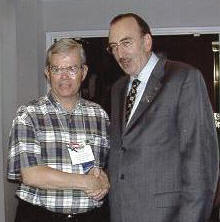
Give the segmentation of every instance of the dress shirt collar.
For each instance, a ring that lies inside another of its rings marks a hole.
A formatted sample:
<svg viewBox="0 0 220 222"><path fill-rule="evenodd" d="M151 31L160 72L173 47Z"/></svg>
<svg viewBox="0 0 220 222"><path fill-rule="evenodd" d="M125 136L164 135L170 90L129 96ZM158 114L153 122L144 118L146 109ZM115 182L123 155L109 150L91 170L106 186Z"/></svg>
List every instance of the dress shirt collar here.
<svg viewBox="0 0 220 222"><path fill-rule="evenodd" d="M141 81L141 82L146 84L147 83L151 73L152 73L153 70L155 66L159 59L156 55L156 54L152 52L152 53L147 63L142 70L138 75L137 77L131 77L130 80L131 83L134 79L138 78L137 79Z"/></svg>

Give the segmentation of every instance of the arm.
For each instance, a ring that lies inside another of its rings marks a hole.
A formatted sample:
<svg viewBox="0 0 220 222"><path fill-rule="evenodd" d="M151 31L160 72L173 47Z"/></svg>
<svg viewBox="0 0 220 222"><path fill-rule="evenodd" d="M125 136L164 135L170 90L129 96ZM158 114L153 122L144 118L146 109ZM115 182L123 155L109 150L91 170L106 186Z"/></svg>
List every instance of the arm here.
<svg viewBox="0 0 220 222"><path fill-rule="evenodd" d="M26 107L20 107L14 120L10 134L9 141L8 166L8 179L18 180L22 181L24 184L35 187L47 189L78 189L82 190L89 189L99 189L102 187L102 183L99 179L94 176L90 175L85 175L63 172L44 165L42 161L41 154L41 145L38 139L32 119L28 113Z"/></svg>
<svg viewBox="0 0 220 222"><path fill-rule="evenodd" d="M102 189L102 186L104 186L103 181L99 178L98 178L93 175L89 175L68 173L56 170L52 168L45 166L35 166L33 167L29 167L23 168L21 169L22 181L25 185L46 189L76 189L84 191L89 189L92 190Z"/></svg>
<svg viewBox="0 0 220 222"><path fill-rule="evenodd" d="M179 101L177 118L180 137L180 150L182 158L182 190L180 214L180 222L194 222L207 221L211 212L217 182L218 168L218 147L212 109L209 100L205 84L203 79L199 71L191 70L189 75L186 78L181 90Z"/></svg>

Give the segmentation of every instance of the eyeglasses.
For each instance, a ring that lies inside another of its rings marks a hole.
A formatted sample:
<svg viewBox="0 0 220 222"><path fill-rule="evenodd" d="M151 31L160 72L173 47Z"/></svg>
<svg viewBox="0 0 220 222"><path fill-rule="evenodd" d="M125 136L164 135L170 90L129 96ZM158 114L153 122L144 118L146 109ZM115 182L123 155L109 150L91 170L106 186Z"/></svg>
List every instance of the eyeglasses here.
<svg viewBox="0 0 220 222"><path fill-rule="evenodd" d="M52 65L51 66L50 64L49 69L53 75L60 75L64 73L67 73L72 76L75 76L78 72L83 66L74 66L64 67L60 67Z"/></svg>
<svg viewBox="0 0 220 222"><path fill-rule="evenodd" d="M132 46L134 42L134 40L132 39L127 39L123 40L118 43L113 43L109 44L109 46L105 49L111 54L115 54L117 51L119 46L121 46L122 49L125 50Z"/></svg>

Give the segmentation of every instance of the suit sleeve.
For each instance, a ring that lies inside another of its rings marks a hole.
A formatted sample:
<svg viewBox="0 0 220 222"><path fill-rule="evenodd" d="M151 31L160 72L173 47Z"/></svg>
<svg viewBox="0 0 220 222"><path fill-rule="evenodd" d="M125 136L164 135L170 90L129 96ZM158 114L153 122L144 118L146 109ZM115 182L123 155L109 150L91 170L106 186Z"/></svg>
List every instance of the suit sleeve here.
<svg viewBox="0 0 220 222"><path fill-rule="evenodd" d="M197 70L192 69L187 76L182 87L178 105L178 126L180 138L180 148L182 165L181 166L181 172L182 189L180 215L180 222L206 222L211 214L214 196L216 188L218 173L218 146L212 108L210 104L206 86L202 77L201 73Z"/></svg>

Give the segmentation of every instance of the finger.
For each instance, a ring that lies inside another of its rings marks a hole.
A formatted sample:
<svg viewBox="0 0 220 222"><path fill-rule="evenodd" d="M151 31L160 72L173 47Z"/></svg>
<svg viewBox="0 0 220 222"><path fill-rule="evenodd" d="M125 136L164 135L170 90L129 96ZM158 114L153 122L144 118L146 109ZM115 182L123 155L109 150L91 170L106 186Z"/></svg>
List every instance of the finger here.
<svg viewBox="0 0 220 222"><path fill-rule="evenodd" d="M100 178L102 188L105 189L109 189L110 187L110 185L108 179L102 178Z"/></svg>
<svg viewBox="0 0 220 222"><path fill-rule="evenodd" d="M95 167L93 171L95 177L99 177L100 176L101 170L99 168Z"/></svg>
<svg viewBox="0 0 220 222"><path fill-rule="evenodd" d="M88 195L90 195L95 191L93 190L87 190L84 192Z"/></svg>
<svg viewBox="0 0 220 222"><path fill-rule="evenodd" d="M99 190L95 190L94 192L94 190L88 191L86 192L88 196L93 198L94 197L99 195L102 191L100 188Z"/></svg>
<svg viewBox="0 0 220 222"><path fill-rule="evenodd" d="M100 200L104 198L108 192L108 189L103 189L102 192L101 192L97 195L93 197L93 199L98 200Z"/></svg>

